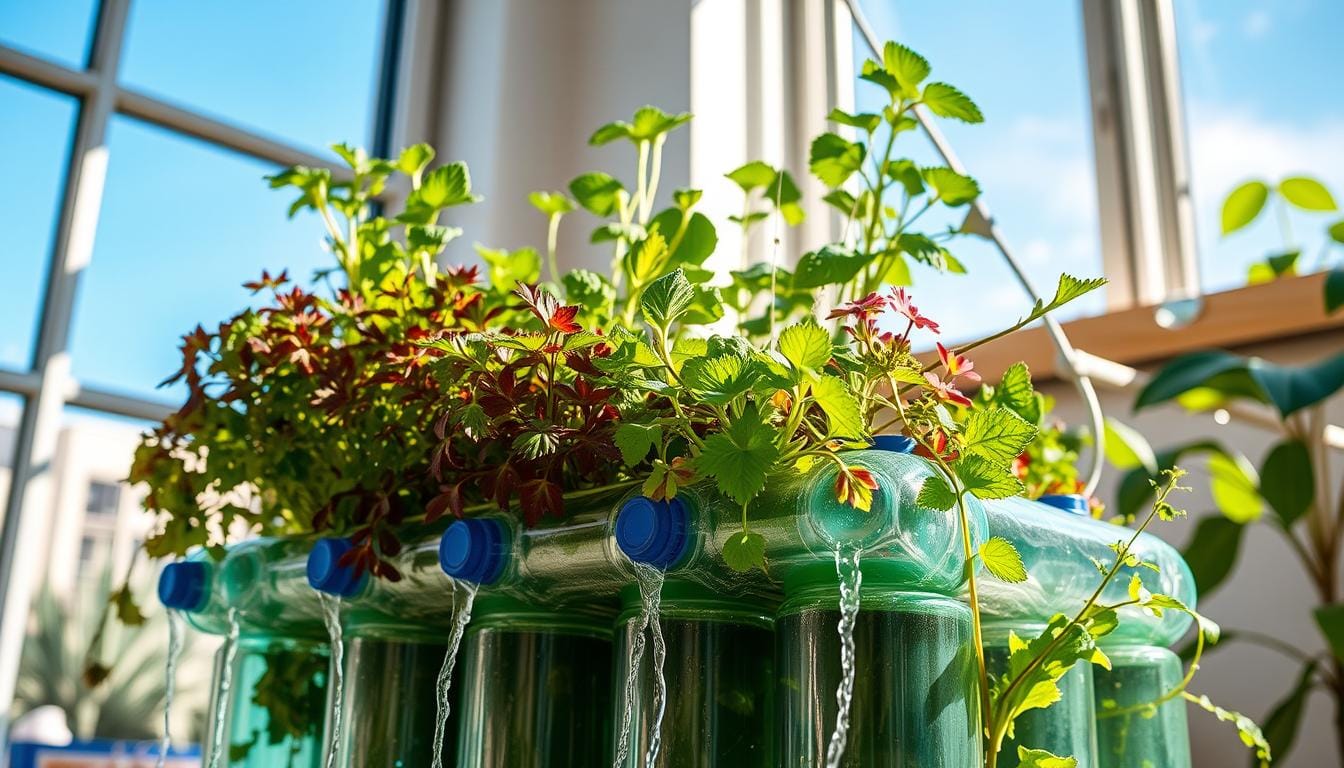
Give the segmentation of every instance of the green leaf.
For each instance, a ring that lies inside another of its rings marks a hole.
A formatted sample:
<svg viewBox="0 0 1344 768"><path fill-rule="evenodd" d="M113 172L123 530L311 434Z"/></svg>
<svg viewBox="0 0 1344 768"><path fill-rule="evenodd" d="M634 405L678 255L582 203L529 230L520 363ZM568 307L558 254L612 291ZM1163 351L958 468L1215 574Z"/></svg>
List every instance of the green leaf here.
<svg viewBox="0 0 1344 768"><path fill-rule="evenodd" d="M701 475L715 478L720 490L740 504L746 504L763 489L768 475L780 454L774 442L774 428L764 421L753 403L722 432L710 435L705 441L705 447L695 461Z"/></svg>
<svg viewBox="0 0 1344 768"><path fill-rule="evenodd" d="M1211 515L1200 519L1190 540L1182 554L1189 566L1201 597L1209 595L1230 575L1236 562L1245 526L1220 515Z"/></svg>
<svg viewBox="0 0 1344 768"><path fill-rule="evenodd" d="M1017 748L1018 768L1077 768L1078 764L1077 759L1071 756L1061 757L1041 749L1034 749L1019 745Z"/></svg>
<svg viewBox="0 0 1344 768"><path fill-rule="evenodd" d="M1135 411L1168 401L1195 388L1207 386L1214 378L1231 371L1244 370L1246 361L1240 357L1223 351L1207 351L1188 354L1172 360L1155 374L1139 393L1134 405Z"/></svg>
<svg viewBox="0 0 1344 768"><path fill-rule="evenodd" d="M941 474L935 474L925 479L917 496L916 505L931 510L944 511L951 509L957 502L956 495Z"/></svg>
<svg viewBox="0 0 1344 768"><path fill-rule="evenodd" d="M886 175L901 184L907 196L914 197L924 193L924 181L919 168L914 162L908 159L900 159L887 164Z"/></svg>
<svg viewBox="0 0 1344 768"><path fill-rule="evenodd" d="M1034 404L1035 396L1033 385L1028 367L1024 362L1017 362L1008 368L1003 375L999 385L996 390L996 395L1004 405L1020 415Z"/></svg>
<svg viewBox="0 0 1344 768"><path fill-rule="evenodd" d="M491 249L478 244L474 248L486 265L491 286L496 290L502 292L512 292L519 283L530 284L537 282L540 276L541 258L533 248L527 247L511 251L503 249Z"/></svg>
<svg viewBox="0 0 1344 768"><path fill-rule="evenodd" d="M806 253L799 259L794 276L793 287L797 289L811 289L831 285L848 283L870 261L862 255L838 245L827 245L819 250Z"/></svg>
<svg viewBox="0 0 1344 768"><path fill-rule="evenodd" d="M1338 243L1344 243L1344 219L1341 219L1328 227L1327 232L1331 239Z"/></svg>
<svg viewBox="0 0 1344 768"><path fill-rule="evenodd" d="M866 155L866 146L860 142L851 142L833 133L826 133L819 136L812 142L809 155L809 168L815 176L830 188L839 187L860 168Z"/></svg>
<svg viewBox="0 0 1344 768"><path fill-rule="evenodd" d="M666 329L687 311L695 297L693 289L680 268L655 280L646 287L639 301L644 318L652 326L659 329Z"/></svg>
<svg viewBox="0 0 1344 768"><path fill-rule="evenodd" d="M529 200L534 207L548 216L563 215L575 210L575 203L562 192L535 191L529 194Z"/></svg>
<svg viewBox="0 0 1344 768"><path fill-rule="evenodd" d="M1289 177L1279 182L1278 190L1285 200L1299 209L1310 211L1332 211L1337 210L1337 205L1329 190L1318 180L1308 177Z"/></svg>
<svg viewBox="0 0 1344 768"><path fill-rule="evenodd" d="M1245 363L1251 377L1285 418L1295 412L1319 403L1339 391L1344 385L1344 353L1322 361L1304 366L1279 366L1257 358L1252 358Z"/></svg>
<svg viewBox="0 0 1344 768"><path fill-rule="evenodd" d="M1264 722L1262 730L1265 741L1269 744L1274 761L1281 764L1291 752L1298 733L1302 713L1309 694L1316 683L1315 678L1318 661L1313 659L1304 665L1296 683L1286 696L1272 709Z"/></svg>
<svg viewBox="0 0 1344 768"><path fill-rule="evenodd" d="M585 269L575 269L566 272L562 279L568 304L578 304L592 311L606 311L614 302L616 294L614 288L604 275ZM538 273L540 267L538 258Z"/></svg>
<svg viewBox="0 0 1344 768"><path fill-rule="evenodd" d="M692 115L687 112L672 114L667 113L657 107L646 105L636 111L631 124L629 134L631 139L635 141L651 141L659 135L669 132L690 121Z"/></svg>
<svg viewBox="0 0 1344 768"><path fill-rule="evenodd" d="M1335 268L1327 274L1324 287L1324 301L1327 314L1332 314L1344 305L1344 268Z"/></svg>
<svg viewBox="0 0 1344 768"><path fill-rule="evenodd" d="M1151 446L1143 436L1131 427L1108 416L1105 421L1104 452L1107 460L1118 469L1126 470L1142 467L1148 471L1150 475L1156 476L1158 469L1155 455Z"/></svg>
<svg viewBox="0 0 1344 768"><path fill-rule="evenodd" d="M780 335L778 342L779 352L798 370L811 372L820 370L832 358L832 347L830 334L813 321L809 320L787 327Z"/></svg>
<svg viewBox="0 0 1344 768"><path fill-rule="evenodd" d="M966 489L979 499L992 499L1007 498L1023 494L1024 489L1020 480L1015 476L1007 465L989 461L977 455L964 455L954 464L954 471Z"/></svg>
<svg viewBox="0 0 1344 768"><path fill-rule="evenodd" d="M694 207L703 197L703 190L687 188L679 188L673 192L673 200L678 209L683 211L687 211Z"/></svg>
<svg viewBox="0 0 1344 768"><path fill-rule="evenodd" d="M1007 408L995 406L973 410L963 430L963 447L964 453L1007 465L1019 456L1036 435L1036 428Z"/></svg>
<svg viewBox="0 0 1344 768"><path fill-rule="evenodd" d="M1258 479L1253 466L1242 455L1219 452L1209 456L1207 466L1211 479L1211 494L1215 504L1225 517L1237 523L1255 522L1263 514L1264 504L1258 492Z"/></svg>
<svg viewBox="0 0 1344 768"><path fill-rule="evenodd" d="M1227 235L1248 225L1258 216L1264 207L1268 198L1269 187L1261 181L1250 181L1232 191L1224 201L1221 216L1222 235Z"/></svg>
<svg viewBox="0 0 1344 768"><path fill-rule="evenodd" d="M1301 440L1289 439L1276 445L1267 456L1261 468L1260 494L1275 511L1285 528L1290 526L1304 515L1314 500L1315 487L1314 472L1309 450Z"/></svg>
<svg viewBox="0 0 1344 768"><path fill-rule="evenodd" d="M108 599L113 606L119 621L126 626L139 626L145 623L146 618L135 601L132 593L126 585L112 592Z"/></svg>
<svg viewBox="0 0 1344 768"><path fill-rule="evenodd" d="M1027 580L1028 575L1020 555L1012 543L1001 537L995 536L982 543L979 548L980 557L989 573L1001 581L1012 583L1019 583Z"/></svg>
<svg viewBox="0 0 1344 768"><path fill-rule="evenodd" d="M1084 295L1104 286L1108 281L1104 278L1080 279L1067 274L1061 274L1055 295L1047 306L1047 310L1052 311L1067 304Z"/></svg>
<svg viewBox="0 0 1344 768"><path fill-rule="evenodd" d="M925 87L923 94L923 102L933 113L942 117L954 118L968 123L980 123L984 120L983 115L977 105L966 95L951 85L939 82L934 82Z"/></svg>
<svg viewBox="0 0 1344 768"><path fill-rule="evenodd" d="M750 193L753 189L769 186L776 176L776 170L770 165L760 161L752 161L725 175L740 187L744 193Z"/></svg>
<svg viewBox="0 0 1344 768"><path fill-rule="evenodd" d="M1315 619L1336 659L1344 661L1344 603L1336 603L1315 609L1314 614Z"/></svg>
<svg viewBox="0 0 1344 768"><path fill-rule="evenodd" d="M1293 250L1267 256L1266 262L1272 270L1274 277L1279 277L1296 274L1296 269L1301 253L1299 250Z"/></svg>
<svg viewBox="0 0 1344 768"><path fill-rule="evenodd" d="M863 439L867 432L866 423L858 400L843 381L835 376L825 375L819 377L812 383L811 390L812 397L827 416L830 437L846 438L855 441Z"/></svg>
<svg viewBox="0 0 1344 768"><path fill-rule="evenodd" d="M927 185L932 188L934 196L947 206L955 207L972 202L979 196L980 190L976 181L970 177L958 173L946 167L923 168L922 176Z"/></svg>
<svg viewBox="0 0 1344 768"><path fill-rule="evenodd" d="M699 357L688 360L682 370L682 377L686 385L697 393L703 401L713 405L725 405L736 397L749 391L760 376L760 369L751 365L743 357L729 354L710 357Z"/></svg>
<svg viewBox="0 0 1344 768"><path fill-rule="evenodd" d="M905 98L916 98L919 93L919 86L928 76L931 70L929 63L926 59L911 49L898 43L890 41L884 46L882 66L900 85Z"/></svg>
<svg viewBox="0 0 1344 768"><path fill-rule="evenodd" d="M849 114L835 107L828 115L828 120L840 124L860 129L868 133L872 133L880 126L882 119L880 115L868 113L858 114Z"/></svg>
<svg viewBox="0 0 1344 768"><path fill-rule="evenodd" d="M624 187L617 179L603 172L591 172L580 175L570 182L569 188L571 193L580 205L595 215L602 217L610 216L617 211Z"/></svg>
<svg viewBox="0 0 1344 768"><path fill-rule="evenodd" d="M412 193L410 199L436 209L474 202L481 199L471 193L470 177L466 164L461 162L454 162L434 169L423 179L421 187ZM407 208L412 207L412 202L408 200Z"/></svg>
<svg viewBox="0 0 1344 768"><path fill-rule="evenodd" d="M419 143L405 148L399 156L396 165L398 170L408 176L412 176L423 171L433 159L436 154L430 145L423 143Z"/></svg>
<svg viewBox="0 0 1344 768"><path fill-rule="evenodd" d="M733 570L737 572L747 572L755 568L765 569L765 540L762 534L740 531L730 535L723 545L722 553L725 563Z"/></svg>
<svg viewBox="0 0 1344 768"><path fill-rule="evenodd" d="M662 428L656 424L639 424L627 422L622 422L615 430L613 436L614 441L621 454L625 463L630 466L635 466L641 462L647 457L649 452L662 437Z"/></svg>

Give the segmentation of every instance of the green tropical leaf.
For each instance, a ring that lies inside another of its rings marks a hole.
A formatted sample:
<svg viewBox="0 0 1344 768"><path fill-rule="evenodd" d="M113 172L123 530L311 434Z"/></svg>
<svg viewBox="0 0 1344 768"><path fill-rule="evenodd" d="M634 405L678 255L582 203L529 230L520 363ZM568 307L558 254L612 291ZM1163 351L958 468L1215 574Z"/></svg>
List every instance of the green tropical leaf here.
<svg viewBox="0 0 1344 768"><path fill-rule="evenodd" d="M1194 577L1198 592L1202 597L1212 594L1231 573L1236 562L1245 526L1220 515L1211 515L1200 519L1190 540L1182 553Z"/></svg>
<svg viewBox="0 0 1344 768"><path fill-rule="evenodd" d="M1169 401L1196 388L1209 386L1216 378L1228 373L1245 370L1245 360L1237 355L1215 350L1188 354L1172 360L1156 373L1139 393L1134 404L1135 411ZM1244 393L1238 388L1237 394Z"/></svg>
<svg viewBox="0 0 1344 768"><path fill-rule="evenodd" d="M1151 446L1142 435L1131 427L1107 416L1105 423L1104 453L1108 461L1117 468L1127 470L1142 467L1148 471L1150 475L1156 476L1158 469L1155 455Z"/></svg>
<svg viewBox="0 0 1344 768"><path fill-rule="evenodd" d="M1262 211L1268 198L1269 187L1261 181L1252 181L1239 186L1228 195L1223 204L1221 216L1221 231L1224 236L1249 225Z"/></svg>
<svg viewBox="0 0 1344 768"><path fill-rule="evenodd" d="M1284 527L1289 527L1304 515L1314 500L1315 486L1314 472L1309 450L1301 440L1289 439L1275 445L1262 464L1259 493L1275 511Z"/></svg>
<svg viewBox="0 0 1344 768"><path fill-rule="evenodd" d="M1338 392L1344 385L1344 353L1322 361L1304 366L1279 366L1257 358L1250 359L1247 364L1250 375L1266 394L1269 400L1285 418L1293 413L1316 404Z"/></svg>
<svg viewBox="0 0 1344 768"><path fill-rule="evenodd" d="M990 538L980 545L979 552L982 561L991 575L1004 582L1019 583L1027 580L1028 575L1020 555L1012 543L1001 537L996 536Z"/></svg>
<svg viewBox="0 0 1344 768"><path fill-rule="evenodd" d="M1211 479L1211 495L1220 512L1231 521L1242 524L1258 520L1264 510L1264 503L1258 492L1259 482L1254 468L1243 455L1218 452L1209 457L1207 466Z"/></svg>
<svg viewBox="0 0 1344 768"><path fill-rule="evenodd" d="M1310 211L1332 211L1337 210L1337 205L1329 190L1318 180L1308 177L1289 177L1279 182L1278 190L1285 200L1299 209Z"/></svg>
<svg viewBox="0 0 1344 768"><path fill-rule="evenodd" d="M1319 662L1313 659L1305 664L1294 686L1289 692L1270 712L1264 722L1262 732L1265 740L1270 746L1272 755L1276 763L1282 763L1291 752L1299 730L1299 726L1306 701L1312 689L1316 684L1316 673ZM1260 761L1253 761L1253 765L1258 765Z"/></svg>
<svg viewBox="0 0 1344 768"><path fill-rule="evenodd" d="M923 102L931 111L940 116L956 119L969 123L981 123L985 119L977 105L966 95L951 85L939 82L934 82L925 87L923 94Z"/></svg>

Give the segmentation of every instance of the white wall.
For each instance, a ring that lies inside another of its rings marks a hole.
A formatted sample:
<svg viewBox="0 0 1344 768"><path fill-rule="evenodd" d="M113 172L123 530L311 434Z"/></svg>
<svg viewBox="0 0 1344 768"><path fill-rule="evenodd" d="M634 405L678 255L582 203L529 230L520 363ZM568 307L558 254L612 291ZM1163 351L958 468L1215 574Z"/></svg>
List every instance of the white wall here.
<svg viewBox="0 0 1344 768"><path fill-rule="evenodd" d="M1312 618L1314 591L1281 535L1267 525L1253 525L1245 534L1237 569L1209 599L1200 601L1199 609L1225 629L1256 629L1314 653L1325 647ZM1263 724L1263 719L1295 683L1301 665L1271 650L1238 642L1231 642L1207 656L1192 690L1209 695L1216 703L1249 714ZM1192 416L1176 406L1155 407L1135 414L1130 410L1137 392L1102 391L1105 412L1141 430L1158 450L1203 437L1213 437L1245 453L1257 467L1280 436L1236 421L1224 426L1216 425L1209 416ZM1285 768L1315 768L1338 764L1330 699L1322 691L1312 695L1296 747L1287 761L1274 763ZM1211 768L1248 765L1246 752L1232 727L1193 707L1189 714L1196 766ZM1300 364L1339 352L1344 346L1344 332L1332 332L1298 340L1284 341L1237 351L1285 364ZM1200 518L1215 511L1202 463L1193 463L1187 484L1196 489L1179 503L1191 512L1186 520L1159 525L1154 532L1183 550ZM1056 383L1042 388L1059 398L1057 413L1069 423L1086 423L1082 409L1069 386ZM1120 473L1108 468L1101 487L1101 499L1112 501ZM1328 408L1331 423L1344 425L1344 397L1338 397ZM1335 454L1331 475L1334 488L1340 488L1344 458Z"/></svg>
<svg viewBox="0 0 1344 768"><path fill-rule="evenodd" d="M475 188L489 203L451 212L452 223L466 228L466 236L450 248L449 261L471 260L473 241L496 247L545 246L546 220L526 201L529 191L566 189L571 178L591 169L609 171L633 190L634 148L626 142L591 148L586 142L597 126L616 119L629 119L637 108L649 103L672 113L690 110L690 0L497 0L451 0L444 4L443 82L435 141L442 158L467 161ZM561 225L560 266L608 270L610 254L587 243L596 220L585 212L576 212ZM660 188L664 202L675 188L690 184L689 131L682 127L666 143Z"/></svg>

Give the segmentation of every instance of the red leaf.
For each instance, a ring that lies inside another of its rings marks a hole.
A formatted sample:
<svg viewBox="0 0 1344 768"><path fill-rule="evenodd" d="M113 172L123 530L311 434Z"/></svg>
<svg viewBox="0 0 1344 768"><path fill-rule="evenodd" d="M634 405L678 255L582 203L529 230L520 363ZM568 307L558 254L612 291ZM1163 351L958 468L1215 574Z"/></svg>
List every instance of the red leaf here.
<svg viewBox="0 0 1344 768"><path fill-rule="evenodd" d="M551 328L564 334L571 334L581 330L581 326L574 320L579 310L579 306L575 305L556 308L547 322Z"/></svg>

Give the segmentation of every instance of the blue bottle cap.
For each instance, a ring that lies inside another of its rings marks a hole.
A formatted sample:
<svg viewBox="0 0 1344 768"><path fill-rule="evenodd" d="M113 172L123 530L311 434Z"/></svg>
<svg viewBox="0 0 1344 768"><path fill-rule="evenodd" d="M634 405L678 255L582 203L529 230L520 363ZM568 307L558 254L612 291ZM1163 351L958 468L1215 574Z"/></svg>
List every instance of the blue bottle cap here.
<svg viewBox="0 0 1344 768"><path fill-rule="evenodd" d="M1072 513L1087 516L1091 516L1091 509L1086 497L1080 494L1049 494L1040 497L1038 501L1061 510Z"/></svg>
<svg viewBox="0 0 1344 768"><path fill-rule="evenodd" d="M872 437L874 449L908 454L913 452L917 444L914 439L904 435L886 434Z"/></svg>
<svg viewBox="0 0 1344 768"><path fill-rule="evenodd" d="M632 561L647 564L664 570L676 564L684 555L690 544L689 526L689 512L681 500L656 501L644 496L637 496L627 500L621 507L616 518L615 533L618 546Z"/></svg>
<svg viewBox="0 0 1344 768"><path fill-rule="evenodd" d="M346 538L325 538L317 541L309 555L307 562L307 576L310 586L319 591L342 597L350 597L358 593L364 585L368 577L367 573L357 573L354 567L340 565L339 561L343 555L353 549L353 544Z"/></svg>
<svg viewBox="0 0 1344 768"><path fill-rule="evenodd" d="M203 608L207 595L207 585L209 578L209 569L203 561L182 561L168 564L161 572L158 585L158 595L162 604L168 608L192 612Z"/></svg>
<svg viewBox="0 0 1344 768"><path fill-rule="evenodd" d="M451 577L480 584L491 584L498 580L502 574L505 561L504 543L506 536L505 526L500 520L471 518L457 521L448 527L441 539L439 549L439 560L442 570Z"/></svg>

